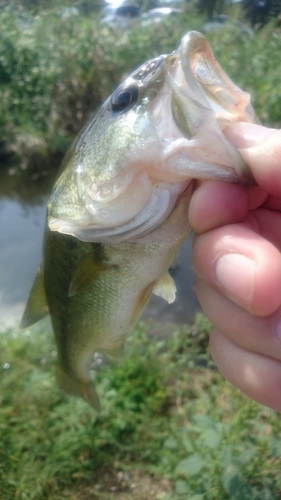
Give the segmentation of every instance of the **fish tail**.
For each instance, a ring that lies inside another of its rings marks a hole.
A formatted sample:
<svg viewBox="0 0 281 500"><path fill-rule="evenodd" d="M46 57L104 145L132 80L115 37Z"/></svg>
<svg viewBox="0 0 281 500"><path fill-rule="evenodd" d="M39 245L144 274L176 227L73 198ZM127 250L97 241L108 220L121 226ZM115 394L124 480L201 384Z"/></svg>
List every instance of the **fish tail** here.
<svg viewBox="0 0 281 500"><path fill-rule="evenodd" d="M97 412L101 412L100 402L95 388L91 380L87 381L76 379L72 374L68 372L59 364L57 364L57 380L59 387L69 394L83 398L86 402L90 404Z"/></svg>

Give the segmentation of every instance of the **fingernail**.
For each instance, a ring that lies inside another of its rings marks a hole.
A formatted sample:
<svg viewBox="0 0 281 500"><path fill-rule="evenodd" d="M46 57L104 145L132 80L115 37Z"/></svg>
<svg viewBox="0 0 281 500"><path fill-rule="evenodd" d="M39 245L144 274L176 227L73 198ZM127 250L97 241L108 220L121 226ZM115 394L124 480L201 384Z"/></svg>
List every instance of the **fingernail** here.
<svg viewBox="0 0 281 500"><path fill-rule="evenodd" d="M267 128L260 125L242 122L228 126L224 131L227 138L238 148L247 148L252 147L257 145L261 142L276 129Z"/></svg>
<svg viewBox="0 0 281 500"><path fill-rule="evenodd" d="M216 277L219 284L226 293L229 298L234 302L244 307L246 306L251 307L254 287L254 280L255 262L250 258L240 254L224 254L216 261L215 271Z"/></svg>

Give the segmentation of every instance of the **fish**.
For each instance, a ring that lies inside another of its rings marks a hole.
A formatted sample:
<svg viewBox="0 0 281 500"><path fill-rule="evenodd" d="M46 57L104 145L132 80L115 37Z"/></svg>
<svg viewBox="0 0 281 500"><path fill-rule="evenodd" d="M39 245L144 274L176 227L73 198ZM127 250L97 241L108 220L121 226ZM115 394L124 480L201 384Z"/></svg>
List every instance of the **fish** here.
<svg viewBox="0 0 281 500"><path fill-rule="evenodd" d="M96 410L100 412L100 401L90 375L93 354L99 352L118 362L122 359L126 337L138 320L153 293L172 303L176 295L176 286L168 271L180 247L190 232L188 210L195 179L216 179L247 184L255 184L250 171L238 150L224 137L223 130L228 124L239 121L259 123L250 101L250 95L235 85L217 62L207 41L201 33L193 31L184 36L177 51L148 60L122 82L75 139L63 161L48 203L43 249L43 260L36 277L20 324L24 329L50 313L57 348L57 379L59 386L68 393L81 397Z"/></svg>

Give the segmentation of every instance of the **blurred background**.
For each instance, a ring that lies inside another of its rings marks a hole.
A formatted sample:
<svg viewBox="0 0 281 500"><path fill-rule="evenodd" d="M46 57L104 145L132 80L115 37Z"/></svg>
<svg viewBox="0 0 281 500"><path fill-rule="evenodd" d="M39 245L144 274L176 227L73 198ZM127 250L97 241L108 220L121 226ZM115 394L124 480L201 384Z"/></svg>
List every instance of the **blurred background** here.
<svg viewBox="0 0 281 500"><path fill-rule="evenodd" d="M281 1L277 0L256 1L218 0L127 0L121 4L114 0L110 3L103 0L20 0L10 1L0 0L1 31L0 52L0 233L0 325L15 324L20 318L41 257L46 203L61 160L69 144L85 123L124 77L147 59L174 50L178 45L183 34L189 30L203 31L209 40L217 58L223 67L238 85L252 94L253 104L263 123L278 126L281 120L281 102L279 60ZM193 290L195 279L192 271L190 238L183 247L172 271L178 290L176 302L168 307L162 299L154 297L145 313L145 317L161 318L166 321L183 323L191 319L199 307Z"/></svg>

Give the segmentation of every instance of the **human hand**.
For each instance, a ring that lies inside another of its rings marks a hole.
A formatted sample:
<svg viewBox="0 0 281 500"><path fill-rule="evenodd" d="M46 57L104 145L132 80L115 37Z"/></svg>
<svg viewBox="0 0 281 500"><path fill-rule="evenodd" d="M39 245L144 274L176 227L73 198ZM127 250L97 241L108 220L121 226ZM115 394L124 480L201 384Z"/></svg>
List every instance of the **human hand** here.
<svg viewBox="0 0 281 500"><path fill-rule="evenodd" d="M249 187L214 181L199 183L190 203L189 220L196 233L194 240L194 267L198 277L197 294L203 310L214 325L210 340L211 353L219 369L228 380L251 398L276 410L281 411L281 218L281 130L270 129L257 125L241 123L229 126L225 134L239 149L250 168L259 187Z"/></svg>

